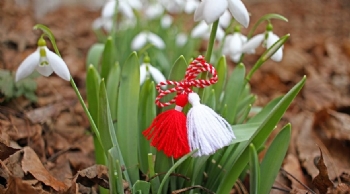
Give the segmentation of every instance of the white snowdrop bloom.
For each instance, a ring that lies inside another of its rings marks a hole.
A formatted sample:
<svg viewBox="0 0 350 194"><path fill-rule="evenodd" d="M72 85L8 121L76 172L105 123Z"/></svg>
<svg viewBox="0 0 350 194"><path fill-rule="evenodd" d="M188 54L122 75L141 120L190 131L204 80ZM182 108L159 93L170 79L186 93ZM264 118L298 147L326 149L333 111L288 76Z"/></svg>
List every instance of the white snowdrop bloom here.
<svg viewBox="0 0 350 194"><path fill-rule="evenodd" d="M148 43L152 44L154 46L159 49L163 49L165 48L165 44L163 40L157 35L151 32L145 31L140 33L136 36L135 36L133 40L132 39L131 48L134 50L139 50L145 46Z"/></svg>
<svg viewBox="0 0 350 194"><path fill-rule="evenodd" d="M157 3L152 3L154 4L151 4L146 8L144 13L147 18L148 19L153 20L151 19L159 18L164 12L164 8L161 4Z"/></svg>
<svg viewBox="0 0 350 194"><path fill-rule="evenodd" d="M242 52L247 53L254 53L255 49L260 45L262 44L262 46L268 49L276 42L279 40L279 37L275 34L272 32L272 26L270 23L267 27L266 32L261 34L259 34L253 37L244 44L242 48ZM282 60L283 56L283 46L281 46L271 57L272 60L278 62L279 62Z"/></svg>
<svg viewBox="0 0 350 194"><path fill-rule="evenodd" d="M230 24L232 17L229 11L227 9L222 15L220 18L219 23L219 25L223 28L227 28Z"/></svg>
<svg viewBox="0 0 350 194"><path fill-rule="evenodd" d="M46 43L44 39L41 37L38 41L38 47L36 51L28 56L20 65L18 69L17 68L16 76L15 80L18 81L30 75L35 69L42 75L46 77L50 76L54 71L58 76L67 81L70 81L70 73L68 68L66 64L62 59L62 58L57 55L46 47Z"/></svg>
<svg viewBox="0 0 350 194"><path fill-rule="evenodd" d="M112 18L104 18L100 17L96 19L95 19L92 24L92 28L95 30L100 29L102 28L108 32L110 32L111 31L113 26L113 22Z"/></svg>
<svg viewBox="0 0 350 194"><path fill-rule="evenodd" d="M228 55L230 56L231 60L237 63L239 60L243 52L242 51L242 47L246 42L247 41L247 37L243 35L239 32L235 32L231 35L228 35L226 38L224 45L223 52L223 54Z"/></svg>
<svg viewBox="0 0 350 194"><path fill-rule="evenodd" d="M218 18L224 14L224 13L228 8L235 20L245 27L248 27L249 23L249 14L245 6L242 2L241 0L202 0L195 12L194 16L194 20L197 21L203 20L208 24L210 24L217 20Z"/></svg>
<svg viewBox="0 0 350 194"><path fill-rule="evenodd" d="M195 26L191 32L191 37L196 38L200 38L209 39L210 36L211 26L207 24L203 21L202 21L196 26ZM219 26L218 26L216 34L216 39L218 40L222 40L225 34L224 30Z"/></svg>
<svg viewBox="0 0 350 194"><path fill-rule="evenodd" d="M197 0L186 0L185 3L184 7L183 9L186 14L190 14L194 13L194 12L198 6L200 2Z"/></svg>
<svg viewBox="0 0 350 194"><path fill-rule="evenodd" d="M145 57L144 62L140 67L140 85L142 85L148 77L152 78L157 84L161 82L166 81L166 79L164 75L156 68L151 65L149 59L149 57Z"/></svg>
<svg viewBox="0 0 350 194"><path fill-rule="evenodd" d="M180 13L182 10L186 0L161 0L159 1L169 13Z"/></svg>
<svg viewBox="0 0 350 194"><path fill-rule="evenodd" d="M161 22L162 29L163 28L169 28L171 25L173 21L173 19L170 15L166 14L167 15L163 15L163 17L162 17L160 22Z"/></svg>
<svg viewBox="0 0 350 194"><path fill-rule="evenodd" d="M135 17L133 10L134 9L138 10L142 8L142 3L138 0L118 0L118 11L128 18L131 19ZM115 5L116 7L117 1L115 0L109 0L104 6L102 10L102 15L101 13L102 18L112 18L114 14L115 10Z"/></svg>
<svg viewBox="0 0 350 194"><path fill-rule="evenodd" d="M177 34L176 38L175 42L176 40L176 45L180 47L184 46L186 43L188 39L187 35L184 33L181 33Z"/></svg>

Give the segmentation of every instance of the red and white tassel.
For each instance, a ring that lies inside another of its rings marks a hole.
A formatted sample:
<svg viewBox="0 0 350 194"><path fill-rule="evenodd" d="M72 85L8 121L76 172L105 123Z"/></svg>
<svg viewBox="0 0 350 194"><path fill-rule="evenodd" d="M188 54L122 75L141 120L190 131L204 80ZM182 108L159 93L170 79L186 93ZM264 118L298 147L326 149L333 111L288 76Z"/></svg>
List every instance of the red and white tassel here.
<svg viewBox="0 0 350 194"><path fill-rule="evenodd" d="M226 146L230 144L235 137L230 124L213 110L209 107L200 103L200 99L197 93L191 93L187 96L189 101L193 107L189 111L187 114L187 121L188 139L191 151L198 149L198 151L192 156L200 156L213 154L217 150Z"/></svg>
<svg viewBox="0 0 350 194"><path fill-rule="evenodd" d="M153 121L149 128L143 131L143 135L149 140L151 139L151 145L155 147L159 150L163 150L166 155L170 157L179 158L186 154L190 152L189 144L187 139L186 116L182 111L183 107L187 104L188 98L186 94L181 94L177 96L175 101L176 105L175 109L169 110L162 113L157 116Z"/></svg>

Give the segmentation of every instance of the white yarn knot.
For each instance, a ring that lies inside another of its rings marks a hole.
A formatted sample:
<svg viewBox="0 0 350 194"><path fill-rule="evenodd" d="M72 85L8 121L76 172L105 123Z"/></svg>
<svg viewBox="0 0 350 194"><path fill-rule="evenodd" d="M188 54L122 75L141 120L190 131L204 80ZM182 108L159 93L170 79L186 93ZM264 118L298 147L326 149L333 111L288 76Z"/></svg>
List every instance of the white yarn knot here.
<svg viewBox="0 0 350 194"><path fill-rule="evenodd" d="M191 150L199 149L194 155L195 156L209 155L214 153L217 150L230 144L235 137L230 124L227 121L206 105L200 104L200 99L197 93L190 93L188 97L189 101L193 107L189 111L187 115L187 120L188 138Z"/></svg>

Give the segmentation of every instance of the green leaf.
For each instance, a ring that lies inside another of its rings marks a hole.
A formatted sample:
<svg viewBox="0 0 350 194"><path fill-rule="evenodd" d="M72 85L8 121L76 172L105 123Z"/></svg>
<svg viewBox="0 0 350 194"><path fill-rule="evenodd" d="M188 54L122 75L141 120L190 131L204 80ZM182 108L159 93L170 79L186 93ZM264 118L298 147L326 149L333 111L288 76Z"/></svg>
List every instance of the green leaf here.
<svg viewBox="0 0 350 194"><path fill-rule="evenodd" d="M108 167L110 191L110 193L124 194L123 180L122 176L122 172L121 168L122 168L119 161L121 157L117 147L112 147L108 152Z"/></svg>
<svg viewBox="0 0 350 194"><path fill-rule="evenodd" d="M247 123L254 123L263 122L267 116L271 113L272 109L279 103L283 96L279 97L278 97L269 102L263 109L254 116L247 121Z"/></svg>
<svg viewBox="0 0 350 194"><path fill-rule="evenodd" d="M96 68L94 69L98 69L99 66L98 66L101 59L102 54L104 49L104 45L100 43L94 43L90 48L87 54L86 65L86 67L90 67L88 66L92 65Z"/></svg>
<svg viewBox="0 0 350 194"><path fill-rule="evenodd" d="M257 153L255 148L253 144L250 144L249 147L249 155L250 177L250 194L253 194L264 193L259 190L260 176L259 161ZM265 174L263 179L265 179L267 178Z"/></svg>
<svg viewBox="0 0 350 194"><path fill-rule="evenodd" d="M154 155L151 153L149 153L148 156L149 175L150 178L153 178L150 180L152 193L156 193L159 188L160 184L159 177L153 177L157 174L155 172L154 161Z"/></svg>
<svg viewBox="0 0 350 194"><path fill-rule="evenodd" d="M112 67L115 63L116 62L115 57L115 52L114 48L113 41L112 37L108 37L104 46L104 49L102 54L101 63L101 78L104 78L108 83L108 76L110 71Z"/></svg>
<svg viewBox="0 0 350 194"><path fill-rule="evenodd" d="M133 186L133 193L136 194L149 194L150 192L150 188L151 184L149 182L138 180L138 182L137 180Z"/></svg>
<svg viewBox="0 0 350 194"><path fill-rule="evenodd" d="M283 161L288 149L289 144L291 137L291 125L287 124L277 135L272 142L267 151L260 166L262 176L263 174L265 178L261 179L260 180L260 187L259 192L262 193L269 193L273 184L274 183L279 171Z"/></svg>
<svg viewBox="0 0 350 194"><path fill-rule="evenodd" d="M126 168L133 184L139 179L138 158L138 147L137 143L139 131L138 120L139 91L140 89L140 74L139 61L137 56L134 51L129 57L123 67L121 73L119 91L118 103L117 126L117 136L119 144L123 157L125 161Z"/></svg>
<svg viewBox="0 0 350 194"><path fill-rule="evenodd" d="M198 150L195 150L187 154L178 160L177 161L168 171L165 175L164 178L161 183L158 191L157 194L161 194L162 193L162 189L167 180L172 172L174 172L176 168L180 165L188 158Z"/></svg>
<svg viewBox="0 0 350 194"><path fill-rule="evenodd" d="M226 87L224 97L223 104L227 104L227 114L226 118L229 123L233 124L237 114L238 102L241 96L245 83L245 68L243 64L240 64L236 66L229 79Z"/></svg>
<svg viewBox="0 0 350 194"><path fill-rule="evenodd" d="M232 158L224 168L228 170L221 182L217 191L217 193L228 193L234 184L238 177L245 167L249 159L249 152L248 147L250 143L253 143L258 150L264 143L283 115L293 100L299 92L305 83L306 77L304 77L301 81L294 86L279 102L272 110L254 134L249 141L241 143L237 148L233 155L231 156Z"/></svg>
<svg viewBox="0 0 350 194"><path fill-rule="evenodd" d="M220 57L216 67L216 69L218 77L218 82L211 87L215 90L215 95L216 103L217 107L222 107L220 103L220 99L226 82L227 72L227 68L226 59L224 55Z"/></svg>
<svg viewBox="0 0 350 194"><path fill-rule="evenodd" d="M154 102L155 102L155 87L153 82L148 79L147 79L143 85L141 89L140 96L139 117L139 122L140 126L139 133L139 155L140 167L141 171L145 174L147 174L148 168L148 154L151 152L150 145L149 141L142 135L142 132L150 126L153 120L156 116L156 106Z"/></svg>
<svg viewBox="0 0 350 194"><path fill-rule="evenodd" d="M259 127L262 124L260 123L250 123L248 124L242 124L232 125L232 129L236 137L232 142L231 144L233 144L249 140L253 135Z"/></svg>
<svg viewBox="0 0 350 194"><path fill-rule="evenodd" d="M117 63L115 63L112 67L109 73L108 79L106 83L106 87L108 98L109 103L110 105L110 109L113 121L117 119L117 115L118 105L117 106L118 101L118 97L119 85L121 69L119 64Z"/></svg>

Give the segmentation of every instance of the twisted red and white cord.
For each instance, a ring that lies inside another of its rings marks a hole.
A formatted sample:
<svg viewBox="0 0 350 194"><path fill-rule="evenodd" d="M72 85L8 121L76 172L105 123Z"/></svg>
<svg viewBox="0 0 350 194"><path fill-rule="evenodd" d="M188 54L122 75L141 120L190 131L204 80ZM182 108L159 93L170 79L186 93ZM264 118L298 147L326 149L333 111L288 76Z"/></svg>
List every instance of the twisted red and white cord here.
<svg viewBox="0 0 350 194"><path fill-rule="evenodd" d="M162 107L168 106L175 103L176 97L180 94L187 94L192 92L192 87L204 88L211 85L217 83L218 79L217 73L214 67L210 64L206 62L203 56L200 56L193 60L190 64L187 69L185 74L185 78L181 81L168 81L160 82L156 87L156 89L159 93L157 97L155 102L157 106ZM161 102L160 99L169 94L176 92L176 96L168 102ZM210 79L196 79L198 75L206 72L212 75ZM165 86L173 86L172 88L165 90L161 88Z"/></svg>

